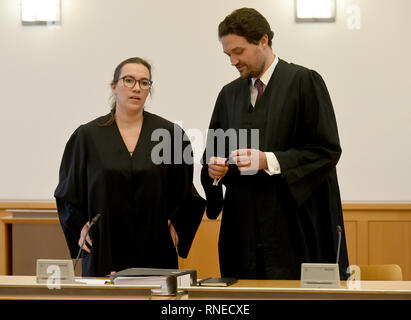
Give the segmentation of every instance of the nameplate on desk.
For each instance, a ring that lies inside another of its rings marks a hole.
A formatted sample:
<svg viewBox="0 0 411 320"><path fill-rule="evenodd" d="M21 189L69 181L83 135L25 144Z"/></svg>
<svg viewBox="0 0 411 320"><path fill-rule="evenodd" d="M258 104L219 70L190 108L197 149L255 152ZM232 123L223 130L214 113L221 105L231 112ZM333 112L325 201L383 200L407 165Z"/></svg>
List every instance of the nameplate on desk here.
<svg viewBox="0 0 411 320"><path fill-rule="evenodd" d="M301 268L301 288L340 288L340 278L338 264L307 263L302 263Z"/></svg>
<svg viewBox="0 0 411 320"><path fill-rule="evenodd" d="M38 259L36 265L36 283L46 283L51 285L56 284L67 284L74 283L74 271L73 264L72 260L50 259Z"/></svg>

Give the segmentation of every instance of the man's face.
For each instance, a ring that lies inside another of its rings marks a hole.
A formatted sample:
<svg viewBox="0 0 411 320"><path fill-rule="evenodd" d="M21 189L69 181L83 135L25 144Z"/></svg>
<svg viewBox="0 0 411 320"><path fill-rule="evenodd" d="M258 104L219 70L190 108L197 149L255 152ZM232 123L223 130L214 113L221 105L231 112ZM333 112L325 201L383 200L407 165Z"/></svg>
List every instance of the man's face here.
<svg viewBox="0 0 411 320"><path fill-rule="evenodd" d="M244 37L233 34L229 34L222 37L221 39L224 53L230 57L231 64L236 67L239 72L242 78L246 78L259 77L264 70L265 62L265 58L261 44L261 42L257 45L249 43Z"/></svg>

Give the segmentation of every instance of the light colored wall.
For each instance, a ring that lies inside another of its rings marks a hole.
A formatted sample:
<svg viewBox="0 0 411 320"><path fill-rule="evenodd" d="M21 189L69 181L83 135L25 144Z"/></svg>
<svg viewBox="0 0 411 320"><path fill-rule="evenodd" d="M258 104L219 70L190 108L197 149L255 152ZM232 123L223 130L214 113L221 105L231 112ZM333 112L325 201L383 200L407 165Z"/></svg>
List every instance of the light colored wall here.
<svg viewBox="0 0 411 320"><path fill-rule="evenodd" d="M79 125L108 112L109 85L115 66L124 59L133 56L147 58L153 65L154 93L147 103L148 110L174 121L181 121L184 129L199 128L205 133L217 95L222 86L238 76L223 53L217 37L217 25L231 11L240 7L255 7L268 19L274 32L273 51L283 59L317 70L325 79L333 101L339 127L343 155L337 167L343 201L379 202L411 201L411 110L408 95L411 90L411 41L409 36L411 4L410 0L337 0L337 23L311 24L295 24L294 19L294 0L206 0L145 1L127 0L62 0L62 25L59 29L20 26L19 0L1 0L0 5L0 71L1 116L0 135L0 199L51 199L58 180L58 168L65 144L70 135ZM346 11L351 4L361 8L361 29L349 30L346 24L350 14ZM200 166L196 166L195 179L198 189L202 192L198 176Z"/></svg>

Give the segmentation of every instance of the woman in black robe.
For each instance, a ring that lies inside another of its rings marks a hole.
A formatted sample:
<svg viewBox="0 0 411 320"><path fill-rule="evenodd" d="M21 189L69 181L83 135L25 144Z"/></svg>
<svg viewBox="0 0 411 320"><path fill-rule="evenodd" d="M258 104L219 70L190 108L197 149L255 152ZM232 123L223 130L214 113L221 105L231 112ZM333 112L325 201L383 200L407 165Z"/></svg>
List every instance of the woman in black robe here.
<svg viewBox="0 0 411 320"><path fill-rule="evenodd" d="M104 276L112 272L131 267L166 268L178 268L177 252L181 257L186 257L204 212L205 202L198 194L192 182L193 174L193 165L186 155L192 153L189 141L180 127L158 116L144 110L144 103L151 90L151 65L141 58L129 58L118 65L115 71L111 86L115 99L111 112L77 128L70 138L66 146L60 167L59 182L54 194L56 199L59 217L72 258L76 257L85 236L89 223L97 214L101 214L100 220L90 231L82 248L82 276ZM161 143L154 137L163 136ZM181 157L184 151L185 157Z"/></svg>

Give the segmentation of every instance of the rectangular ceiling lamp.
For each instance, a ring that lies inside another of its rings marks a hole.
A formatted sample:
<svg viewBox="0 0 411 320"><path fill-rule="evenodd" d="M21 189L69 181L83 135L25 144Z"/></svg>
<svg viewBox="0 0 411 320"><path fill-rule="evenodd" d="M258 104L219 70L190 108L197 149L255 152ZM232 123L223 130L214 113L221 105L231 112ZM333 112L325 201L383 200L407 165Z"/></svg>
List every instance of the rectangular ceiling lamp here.
<svg viewBox="0 0 411 320"><path fill-rule="evenodd" d="M336 0L295 0L295 22L335 22L336 18Z"/></svg>
<svg viewBox="0 0 411 320"><path fill-rule="evenodd" d="M21 0L21 17L23 25L54 25L60 23L60 0Z"/></svg>

